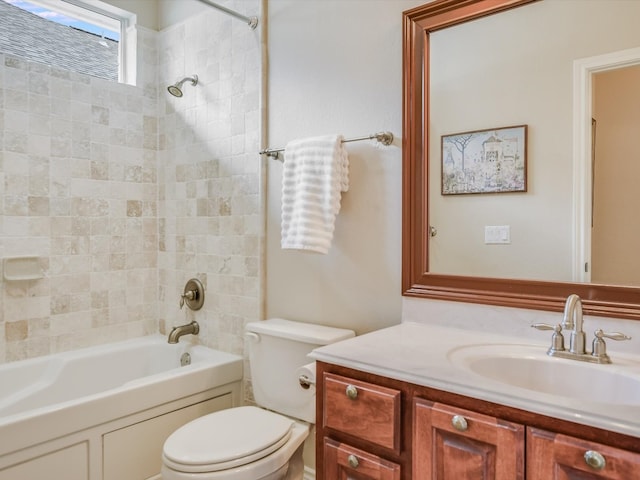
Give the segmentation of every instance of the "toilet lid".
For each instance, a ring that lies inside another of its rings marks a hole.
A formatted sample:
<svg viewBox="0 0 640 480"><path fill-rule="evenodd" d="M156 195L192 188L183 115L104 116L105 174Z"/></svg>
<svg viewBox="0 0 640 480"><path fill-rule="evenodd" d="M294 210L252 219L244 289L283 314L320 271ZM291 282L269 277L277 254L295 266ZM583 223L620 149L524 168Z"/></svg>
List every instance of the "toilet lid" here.
<svg viewBox="0 0 640 480"><path fill-rule="evenodd" d="M166 466L184 472L195 472L216 471L236 467L258 460L278 449L289 439L294 421L281 415L252 406L246 406L219 411L199 418L186 424L171 434L165 443L163 454Z"/></svg>

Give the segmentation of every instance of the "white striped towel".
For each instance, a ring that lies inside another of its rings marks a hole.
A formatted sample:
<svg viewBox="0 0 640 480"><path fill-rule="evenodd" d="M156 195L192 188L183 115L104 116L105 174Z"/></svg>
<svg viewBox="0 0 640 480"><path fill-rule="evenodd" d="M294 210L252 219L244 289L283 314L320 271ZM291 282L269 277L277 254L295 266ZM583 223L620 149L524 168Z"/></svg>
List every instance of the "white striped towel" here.
<svg viewBox="0 0 640 480"><path fill-rule="evenodd" d="M348 173L348 157L341 135L330 135L291 141L286 145L282 178L282 220L281 245L283 249L297 249L326 254L331 244L335 225L335 219L340 209L341 192L346 192L349 186Z"/></svg>

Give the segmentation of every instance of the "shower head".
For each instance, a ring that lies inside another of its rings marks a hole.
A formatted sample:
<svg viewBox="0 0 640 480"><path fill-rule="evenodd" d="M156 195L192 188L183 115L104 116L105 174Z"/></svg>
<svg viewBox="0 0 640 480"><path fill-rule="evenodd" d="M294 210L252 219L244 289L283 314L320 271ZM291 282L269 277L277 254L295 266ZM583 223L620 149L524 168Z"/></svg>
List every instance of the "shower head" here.
<svg viewBox="0 0 640 480"><path fill-rule="evenodd" d="M192 86L197 85L198 81L198 76L194 74L194 75L190 77L186 77L172 85L168 86L167 89L171 95L179 98L183 96L183 93L181 88L184 82L190 81Z"/></svg>

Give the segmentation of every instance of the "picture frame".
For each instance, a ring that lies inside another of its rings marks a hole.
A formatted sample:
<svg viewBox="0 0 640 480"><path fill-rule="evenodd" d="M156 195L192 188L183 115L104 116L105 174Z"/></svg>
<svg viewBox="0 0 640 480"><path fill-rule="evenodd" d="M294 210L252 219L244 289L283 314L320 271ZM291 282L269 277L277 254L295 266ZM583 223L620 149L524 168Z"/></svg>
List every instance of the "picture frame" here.
<svg viewBox="0 0 640 480"><path fill-rule="evenodd" d="M441 195L527 192L527 125L512 126L471 131L441 136Z"/></svg>

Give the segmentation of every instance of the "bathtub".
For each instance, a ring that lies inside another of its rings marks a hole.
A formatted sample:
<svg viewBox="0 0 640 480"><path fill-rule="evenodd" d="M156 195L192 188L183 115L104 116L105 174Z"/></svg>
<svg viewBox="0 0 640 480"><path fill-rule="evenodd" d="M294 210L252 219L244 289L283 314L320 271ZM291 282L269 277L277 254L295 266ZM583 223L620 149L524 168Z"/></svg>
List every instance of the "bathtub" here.
<svg viewBox="0 0 640 480"><path fill-rule="evenodd" d="M201 415L240 404L241 382L243 374L242 357L183 342L173 345L168 344L164 336L158 335L0 365L0 480L32 480L38 478L56 480L134 480L159 479L162 445L167 436L181 425Z"/></svg>

